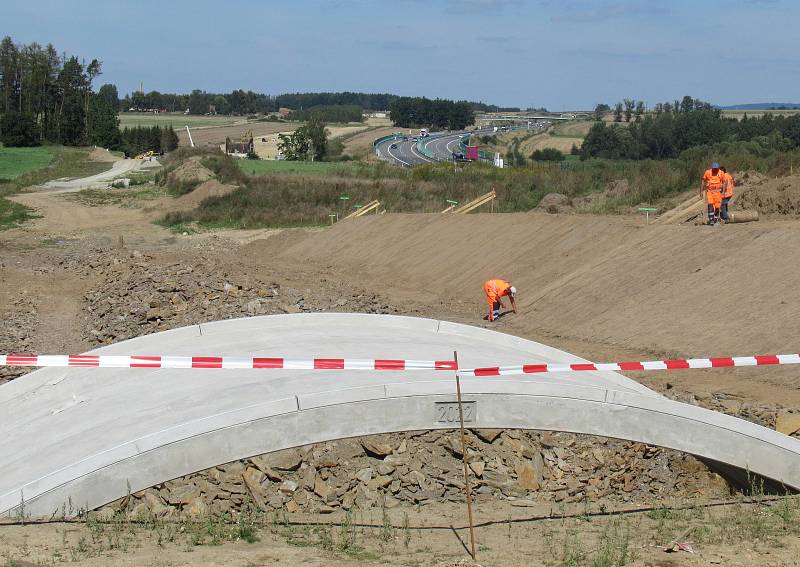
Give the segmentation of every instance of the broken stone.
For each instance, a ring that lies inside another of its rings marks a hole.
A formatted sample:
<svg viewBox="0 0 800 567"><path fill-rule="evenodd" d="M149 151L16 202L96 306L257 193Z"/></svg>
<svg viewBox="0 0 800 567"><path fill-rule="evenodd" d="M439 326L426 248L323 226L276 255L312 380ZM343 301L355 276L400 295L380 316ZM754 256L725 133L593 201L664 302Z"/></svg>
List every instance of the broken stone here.
<svg viewBox="0 0 800 567"><path fill-rule="evenodd" d="M201 493L200 489L194 484L178 485L170 491L168 501L171 505L186 505L200 497Z"/></svg>
<svg viewBox="0 0 800 567"><path fill-rule="evenodd" d="M357 479L363 483L367 483L372 477L373 471L371 467L367 467L359 470L355 475Z"/></svg>
<svg viewBox="0 0 800 567"><path fill-rule="evenodd" d="M380 463L377 468L377 472L381 475L390 475L395 471L395 467L389 464L384 463Z"/></svg>
<svg viewBox="0 0 800 567"><path fill-rule="evenodd" d="M384 488L390 485L392 481L391 477L387 476L378 476L370 480L367 484L367 488L372 491L375 491L379 488Z"/></svg>
<svg viewBox="0 0 800 567"><path fill-rule="evenodd" d="M242 475L246 486L255 504L261 509L265 509L267 505L266 500L266 495L262 483L266 478L265 474L261 471L252 467L248 467Z"/></svg>
<svg viewBox="0 0 800 567"><path fill-rule="evenodd" d="M209 510L207 505L202 497L198 497L191 501L188 505L183 508L183 512L190 517L194 519L202 518L208 516Z"/></svg>
<svg viewBox="0 0 800 567"><path fill-rule="evenodd" d="M473 472L476 476L481 477L483 474L485 467L485 462L481 461L474 461L469 463L469 467Z"/></svg>
<svg viewBox="0 0 800 567"><path fill-rule="evenodd" d="M519 487L525 490L539 490L540 484L536 477L536 472L532 464L528 461L523 461L516 468Z"/></svg>
<svg viewBox="0 0 800 567"><path fill-rule="evenodd" d="M367 455L377 458L383 459L392 453L392 449L391 445L369 438L361 439L362 446Z"/></svg>
<svg viewBox="0 0 800 567"><path fill-rule="evenodd" d="M502 430L500 429L475 429L473 431L477 437L486 443L492 444L501 434Z"/></svg>
<svg viewBox="0 0 800 567"><path fill-rule="evenodd" d="M264 458L267 466L282 471L295 471L299 468L303 461L302 456L298 450L294 449L289 449L266 455Z"/></svg>
<svg viewBox="0 0 800 567"><path fill-rule="evenodd" d="M265 474L268 479L274 482L281 482L283 479L281 475L270 466L265 458L261 457L254 457L249 460L259 469L259 470Z"/></svg>
<svg viewBox="0 0 800 567"><path fill-rule="evenodd" d="M321 477L317 476L315 481L313 490L315 494L324 500L328 495L330 491L330 488L327 484Z"/></svg>
<svg viewBox="0 0 800 567"><path fill-rule="evenodd" d="M777 431L786 435L792 435L800 431L800 413L791 413L787 411L783 411L778 414L775 428Z"/></svg>

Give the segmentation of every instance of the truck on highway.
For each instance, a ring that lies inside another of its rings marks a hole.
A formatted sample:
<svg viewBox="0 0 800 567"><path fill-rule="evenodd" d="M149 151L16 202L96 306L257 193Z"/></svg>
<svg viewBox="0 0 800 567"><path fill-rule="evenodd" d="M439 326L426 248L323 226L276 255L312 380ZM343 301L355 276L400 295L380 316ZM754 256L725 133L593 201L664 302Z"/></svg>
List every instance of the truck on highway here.
<svg viewBox="0 0 800 567"><path fill-rule="evenodd" d="M425 137L429 136L429 132L428 129L424 128L420 129L420 137Z"/></svg>

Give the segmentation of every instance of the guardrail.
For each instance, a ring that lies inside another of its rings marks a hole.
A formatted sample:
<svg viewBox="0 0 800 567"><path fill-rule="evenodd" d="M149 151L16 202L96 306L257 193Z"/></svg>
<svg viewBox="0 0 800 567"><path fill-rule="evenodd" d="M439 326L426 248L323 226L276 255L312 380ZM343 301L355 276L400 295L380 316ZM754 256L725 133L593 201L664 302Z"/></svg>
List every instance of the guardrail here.
<svg viewBox="0 0 800 567"><path fill-rule="evenodd" d="M390 158L384 158L380 153L378 147L382 144L386 142L393 141L403 137L403 133L397 133L398 132L378 138L373 141L373 148L376 155L382 159L387 160Z"/></svg>
<svg viewBox="0 0 800 567"><path fill-rule="evenodd" d="M426 157L435 161L438 161L432 151L428 150L425 146L425 142L433 139L439 136L428 136L426 137L420 137L415 144L417 151Z"/></svg>

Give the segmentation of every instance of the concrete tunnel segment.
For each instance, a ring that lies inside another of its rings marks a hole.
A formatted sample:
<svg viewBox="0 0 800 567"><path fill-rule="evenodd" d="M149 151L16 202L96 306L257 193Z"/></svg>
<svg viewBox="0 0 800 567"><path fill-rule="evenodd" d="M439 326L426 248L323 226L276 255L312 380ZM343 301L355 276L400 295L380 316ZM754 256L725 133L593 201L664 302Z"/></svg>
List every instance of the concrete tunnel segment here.
<svg viewBox="0 0 800 567"><path fill-rule="evenodd" d="M26 516L50 516L69 502L73 508L93 509L145 488L223 463L296 446L370 434L457 427L457 421L447 409L456 399L453 371L228 370L85 368L44 368L0 386L0 516L18 515L22 502ZM462 378L463 398L470 406L468 427L565 431L636 441L682 451L800 489L800 441L750 422L665 398L617 372L601 372ZM430 319L380 315L318 313L256 317L207 323L144 336L94 350L91 354L137 354L371 358L433 360L450 360L457 349L461 367L531 363L587 362L555 348L486 329Z"/></svg>

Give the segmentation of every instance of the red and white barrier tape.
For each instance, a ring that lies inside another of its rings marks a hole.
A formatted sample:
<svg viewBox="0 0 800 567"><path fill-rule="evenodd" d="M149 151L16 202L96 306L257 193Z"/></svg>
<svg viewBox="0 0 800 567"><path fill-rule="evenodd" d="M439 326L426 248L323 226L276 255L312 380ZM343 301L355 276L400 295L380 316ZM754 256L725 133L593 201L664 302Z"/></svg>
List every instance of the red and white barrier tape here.
<svg viewBox="0 0 800 567"><path fill-rule="evenodd" d="M595 371L635 371L668 370L800 364L800 354L760 355L756 356L682 359L633 362L603 363L533 364L458 369L454 360L361 359L331 358L298 359L253 357L189 356L84 355L36 355L0 354L0 366L47 367L160 368L185 369L191 368L208 369L277 369L300 370L458 370L462 376L490 376Z"/></svg>
<svg viewBox="0 0 800 567"><path fill-rule="evenodd" d="M105 355L24 355L8 354L0 356L0 366L55 367L153 368L185 369L190 368L213 369L276 369L311 370L457 370L456 363L450 360L438 361L429 361L394 359L361 359L327 358L301 359L255 357L189 356L127 356Z"/></svg>
<svg viewBox="0 0 800 567"><path fill-rule="evenodd" d="M540 364L488 367L458 370L461 376L490 376L568 372L601 371L639 371L695 369L730 367L742 367L774 365L800 364L800 354L781 354L738 357L701 358L650 361L607 363Z"/></svg>

